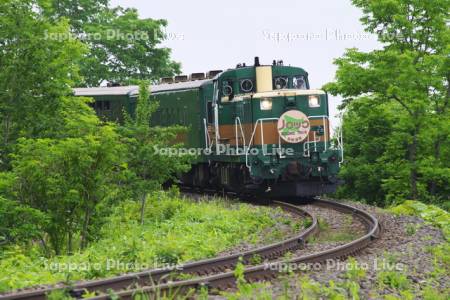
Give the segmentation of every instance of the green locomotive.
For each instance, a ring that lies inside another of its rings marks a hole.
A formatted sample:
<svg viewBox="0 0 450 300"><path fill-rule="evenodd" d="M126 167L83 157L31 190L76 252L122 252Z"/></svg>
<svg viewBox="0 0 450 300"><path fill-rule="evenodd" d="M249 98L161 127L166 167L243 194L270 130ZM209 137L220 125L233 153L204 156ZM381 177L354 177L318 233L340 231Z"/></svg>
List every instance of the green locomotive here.
<svg viewBox="0 0 450 300"><path fill-rule="evenodd" d="M310 90L307 72L298 67L284 66L282 61L275 61L270 65L261 65L256 57L254 66L239 65L235 68L224 71L211 71L207 73L195 73L190 76L178 76L161 79L159 84L151 86L151 101L159 101L159 107L150 121L153 126L183 125L189 128L188 133L182 137L186 149L195 149L197 154L191 170L180 178L184 185L202 188L222 189L242 194L263 194L274 197L293 196L308 197L334 191L338 183L337 176L343 157L341 136L333 143L331 142L327 94L323 90ZM75 95L92 97L96 100L93 106L98 115L109 120L121 122L123 109L133 114L135 110L138 94L138 86L114 86L112 87L86 88L75 88Z"/></svg>

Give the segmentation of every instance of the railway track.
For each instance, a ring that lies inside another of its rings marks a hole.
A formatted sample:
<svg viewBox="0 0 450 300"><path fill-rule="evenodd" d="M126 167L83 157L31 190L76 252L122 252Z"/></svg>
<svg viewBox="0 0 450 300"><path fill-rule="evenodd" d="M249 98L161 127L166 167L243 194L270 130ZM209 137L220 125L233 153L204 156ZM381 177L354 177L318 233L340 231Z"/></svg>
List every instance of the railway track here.
<svg viewBox="0 0 450 300"><path fill-rule="evenodd" d="M70 287L58 286L41 289L18 292L0 296L0 300L19 299L35 300L46 299L47 295L57 289L65 289L73 298L81 298L83 294L95 292L100 295L89 299L112 299L108 294L111 290L121 299L133 299L137 293L165 295L175 292L183 294L189 291L204 288L211 290L221 290L233 287L236 283L233 269L239 261L247 265L256 256L264 260L272 260L272 262L249 267L244 270L245 279L251 282L271 279L279 274L279 270L288 265L323 262L329 259L345 258L356 253L371 243L380 233L380 229L377 219L365 211L340 203L317 199L311 204L333 209L346 214L350 214L360 220L366 226L366 235L343 245L334 248L309 255L300 256L285 260L273 261L287 252L305 247L306 239L318 231L318 222L316 217L308 213L297 206L282 202L275 202L275 204L294 214L308 217L312 220L311 225L296 236L283 241L256 249L228 256L209 259L185 264L180 266L176 269L157 269L119 276L113 278L83 282ZM173 274L189 274L199 277L194 279L174 281Z"/></svg>
<svg viewBox="0 0 450 300"><path fill-rule="evenodd" d="M311 225L294 237L266 246L232 255L193 262L178 266L174 268L157 269L128 274L107 279L82 282L69 287L61 285L46 288L31 290L3 295L0 295L0 300L13 299L42 300L46 299L48 294L58 289L66 289L71 296L75 298L81 298L85 293L92 292L100 292L104 293L110 290L116 291L138 286L146 286L169 281L173 275L180 274L190 274L198 276L230 270L234 268L241 257L244 263L248 263L256 256L262 259L273 259L280 256L289 251L295 250L304 247L307 238L316 232L318 225L317 219L305 211L298 207L287 203L278 202L276 204L286 211L299 216L311 218Z"/></svg>

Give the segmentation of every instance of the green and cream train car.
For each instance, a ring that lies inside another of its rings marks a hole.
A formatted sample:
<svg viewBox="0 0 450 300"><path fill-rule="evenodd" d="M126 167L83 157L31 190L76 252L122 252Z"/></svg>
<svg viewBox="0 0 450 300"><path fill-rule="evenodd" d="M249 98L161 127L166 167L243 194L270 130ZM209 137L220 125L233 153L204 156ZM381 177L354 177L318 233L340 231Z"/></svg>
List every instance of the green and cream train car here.
<svg viewBox="0 0 450 300"><path fill-rule="evenodd" d="M150 120L151 124L155 126L183 125L189 128L188 133L182 137L186 150L197 154L191 170L180 178L184 185L202 188L222 189L242 194L263 194L274 197L287 196L309 197L334 191L338 183L337 174L343 158L341 140L339 136L332 144L330 134L330 126L327 94L323 91L310 89L308 75L302 68L286 66L280 61L275 61L270 65L261 65L256 57L254 66L239 65L235 68L224 71L211 71L207 73L195 73L190 76L179 76L161 79L159 84L151 86L151 94L150 101L159 101L159 107ZM124 109L133 115L135 110L139 90L137 86L114 86L112 87L84 88L75 88L75 95L93 97L95 101L93 107L99 116L105 119L122 122Z"/></svg>

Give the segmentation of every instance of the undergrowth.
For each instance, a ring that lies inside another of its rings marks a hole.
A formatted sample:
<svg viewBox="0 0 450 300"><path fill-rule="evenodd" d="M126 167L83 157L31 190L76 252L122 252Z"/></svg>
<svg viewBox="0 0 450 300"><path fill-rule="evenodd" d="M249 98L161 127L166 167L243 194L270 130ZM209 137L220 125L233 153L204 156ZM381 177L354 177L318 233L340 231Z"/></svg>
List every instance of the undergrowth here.
<svg viewBox="0 0 450 300"><path fill-rule="evenodd" d="M415 215L420 217L430 224L438 227L442 229L444 236L446 240L450 241L450 213L436 206L432 205L428 205L418 201L407 200L400 205L390 208L389 211L395 214L400 215Z"/></svg>
<svg viewBox="0 0 450 300"><path fill-rule="evenodd" d="M276 227L277 222L282 222L282 214L273 212L273 208L251 206L246 204L218 200L198 201L194 202L163 193L149 196L146 205L144 224L140 225L140 204L134 201L127 201L114 208L114 212L110 217L108 223L103 226L101 234L102 238L83 251L67 256L44 258L37 246L30 249L23 249L17 246L6 249L0 253L0 291L8 290L35 285L105 277L149 268L174 266L183 262L212 257L240 243L252 243L271 238L269 228ZM268 230L269 234L261 234Z"/></svg>

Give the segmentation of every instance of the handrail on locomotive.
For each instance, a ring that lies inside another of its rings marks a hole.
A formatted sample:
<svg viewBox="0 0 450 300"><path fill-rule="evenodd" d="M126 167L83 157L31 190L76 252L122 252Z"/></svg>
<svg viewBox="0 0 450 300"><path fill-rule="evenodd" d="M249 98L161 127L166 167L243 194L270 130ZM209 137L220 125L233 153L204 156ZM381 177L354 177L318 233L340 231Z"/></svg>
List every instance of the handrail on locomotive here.
<svg viewBox="0 0 450 300"><path fill-rule="evenodd" d="M239 138L238 133L240 132L241 135L243 148L245 152L246 162L246 166L250 169L249 160L250 151L252 147L259 124L260 129L262 149L263 157L268 155L265 149L266 144L264 142L264 129L263 122L270 121L278 121L280 118L263 118L259 119L255 122L249 143L247 146L242 123L239 117L235 117L235 143L236 149L239 149ZM330 143L328 135L329 129L329 117L325 115L318 115L316 116L309 116L308 119L322 119L322 125L324 129L324 135L323 152L326 152L328 148L338 150L341 152L341 158L339 163L342 164L344 160L342 126L337 127L336 138L337 145L329 145ZM318 143L321 139L316 137L316 132L313 130L313 139L311 142L309 134L306 142L303 143L303 157L310 157L311 147L314 146L314 152L317 152L318 148ZM203 119L204 123L205 141L205 148L212 152L212 148L214 145L214 141L211 141L211 139L206 119ZM281 158L285 158L282 152L281 138L279 135L277 151ZM243 155L237 150L234 155ZM216 146L219 146L218 139L216 138ZM216 137L219 133L215 132Z"/></svg>

